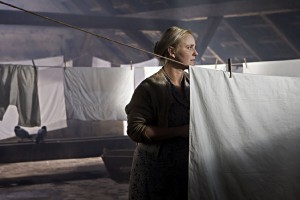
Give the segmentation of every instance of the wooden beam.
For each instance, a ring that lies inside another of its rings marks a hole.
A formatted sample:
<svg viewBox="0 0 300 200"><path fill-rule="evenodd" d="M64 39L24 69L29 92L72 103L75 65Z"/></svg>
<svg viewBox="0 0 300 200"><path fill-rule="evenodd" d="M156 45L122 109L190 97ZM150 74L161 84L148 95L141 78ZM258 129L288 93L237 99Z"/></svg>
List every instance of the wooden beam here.
<svg viewBox="0 0 300 200"><path fill-rule="evenodd" d="M293 44L280 30L266 15L261 15L262 18L274 31L287 45L288 46L293 50L298 57L300 57L300 52L298 50Z"/></svg>
<svg viewBox="0 0 300 200"><path fill-rule="evenodd" d="M268 13L287 12L293 10L300 9L300 0L244 0L242 1L228 1L220 3L201 4L193 6L187 7L174 8L159 10L122 15L123 16L142 18L163 19L178 19L182 20L185 19L189 20L194 19L206 17L217 16L221 16L226 17L244 15L246 14L251 15L258 15L264 13Z"/></svg>
<svg viewBox="0 0 300 200"><path fill-rule="evenodd" d="M260 61L262 60L261 58L250 45L247 44L251 44L251 42L247 43L244 39L226 20L223 20L223 24L229 29L234 36L236 40L238 40L252 55L254 57L258 60Z"/></svg>
<svg viewBox="0 0 300 200"><path fill-rule="evenodd" d="M49 139L44 142L46 143L36 144L32 142L30 143L10 143L0 144L0 163L7 163L39 161L46 160L69 159L77 158L100 157L103 153L104 149L110 150L119 149L134 149L136 145L128 136L117 136L113 137L92 138L76 139Z"/></svg>
<svg viewBox="0 0 300 200"><path fill-rule="evenodd" d="M141 48L151 52L153 52L154 45L152 41L151 41L140 31L125 30L124 33L133 40L139 45L139 48ZM145 54L148 59L154 58L152 57L154 56L147 54Z"/></svg>
<svg viewBox="0 0 300 200"><path fill-rule="evenodd" d="M204 32L200 34L200 38L198 40L196 44L198 53L200 58L202 57L215 33L219 25L222 20L222 17L211 17L206 20L207 23L205 27Z"/></svg>
<svg viewBox="0 0 300 200"><path fill-rule="evenodd" d="M216 60L221 62L221 64L226 64L226 63L213 49L208 46L207 49L216 59Z"/></svg>
<svg viewBox="0 0 300 200"><path fill-rule="evenodd" d="M76 27L85 28L110 29L138 30L164 30L169 27L174 25L183 26L181 27L193 26L196 22L190 22L174 20L156 19L149 19L135 18L125 17L103 16L94 16L72 14L50 13L36 12L37 14L69 24ZM54 26L63 27L63 25L54 22L28 13L18 11L14 11L0 10L0 24L11 25L21 25L44 26Z"/></svg>

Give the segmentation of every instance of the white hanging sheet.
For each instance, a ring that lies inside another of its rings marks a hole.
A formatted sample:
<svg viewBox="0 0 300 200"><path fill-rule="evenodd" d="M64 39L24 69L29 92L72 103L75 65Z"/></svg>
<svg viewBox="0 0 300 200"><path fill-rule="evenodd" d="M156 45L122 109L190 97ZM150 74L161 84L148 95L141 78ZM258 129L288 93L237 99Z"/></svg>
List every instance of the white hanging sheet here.
<svg viewBox="0 0 300 200"><path fill-rule="evenodd" d="M41 126L46 125L49 131L63 128L67 127L66 119L67 120L65 101L64 86L64 68L46 68L48 69L39 68L38 73L38 78L39 94L41 113Z"/></svg>
<svg viewBox="0 0 300 200"><path fill-rule="evenodd" d="M226 64L213 64L215 65L211 64L213 65L196 65L192 67L200 67L208 69L212 69L226 71L227 69L227 68Z"/></svg>
<svg viewBox="0 0 300 200"><path fill-rule="evenodd" d="M111 62L105 60L95 57L93 57L92 60L92 67L111 67Z"/></svg>
<svg viewBox="0 0 300 200"><path fill-rule="evenodd" d="M65 94L68 119L91 120L126 120L125 106L128 104L133 93L134 87L134 77L133 70L126 68L97 68L77 67L75 68L67 68L65 71Z"/></svg>
<svg viewBox="0 0 300 200"><path fill-rule="evenodd" d="M37 66L64 66L64 56L54 56L56 57L51 57L36 59L34 59L34 64ZM24 60L20 61L14 61L4 62L0 62L2 64L11 64L28 65L33 65L33 64L32 60Z"/></svg>
<svg viewBox="0 0 300 200"><path fill-rule="evenodd" d="M67 126L66 119L66 113L65 102L63 76L64 70L63 68L38 68L38 87L39 99L41 118L41 126L46 125L49 131L63 128ZM4 139L16 136L14 133L14 128L18 123L18 112L16 106L10 105L5 113L2 121L0 121L0 139ZM37 131L40 127L24 127L30 134L37 133Z"/></svg>
<svg viewBox="0 0 300 200"><path fill-rule="evenodd" d="M63 67L73 67L73 60L69 60L65 62L65 66Z"/></svg>
<svg viewBox="0 0 300 200"><path fill-rule="evenodd" d="M159 66L159 61L155 58L148 60L142 62L130 64L121 64L120 67L140 67L155 66Z"/></svg>
<svg viewBox="0 0 300 200"><path fill-rule="evenodd" d="M17 107L14 105L9 105L7 108L5 113L4 114L3 118L0 122L0 140L2 139L6 139L12 137L16 136L15 135L14 131L14 127L18 124L18 119L19 115L18 114Z"/></svg>
<svg viewBox="0 0 300 200"><path fill-rule="evenodd" d="M189 200L231 200L235 199L242 200L295 200L300 198L300 126L300 78L290 77L268 76L234 73L231 79L229 73L220 71L191 67L190 71L191 83L190 132L189 186Z"/></svg>
<svg viewBox="0 0 300 200"><path fill-rule="evenodd" d="M145 79L157 72L161 69L161 66L154 66L150 67L135 67L133 68L134 72L134 82L135 88Z"/></svg>
<svg viewBox="0 0 300 200"><path fill-rule="evenodd" d="M159 66L159 62L158 59L154 58L152 59L138 63L130 64L121 64L120 67L125 68L133 68L134 72L134 82L135 88L146 78L157 72L163 66Z"/></svg>
<svg viewBox="0 0 300 200"><path fill-rule="evenodd" d="M161 69L161 66L142 67L141 67L140 66L136 67L133 67L134 73L134 88L135 88L145 79L157 72ZM123 121L123 131L124 135L127 135L127 121Z"/></svg>
<svg viewBox="0 0 300 200"><path fill-rule="evenodd" d="M273 61L257 62L243 63L243 73L268 75L279 76L300 77L300 59L294 59L296 60L291 60Z"/></svg>

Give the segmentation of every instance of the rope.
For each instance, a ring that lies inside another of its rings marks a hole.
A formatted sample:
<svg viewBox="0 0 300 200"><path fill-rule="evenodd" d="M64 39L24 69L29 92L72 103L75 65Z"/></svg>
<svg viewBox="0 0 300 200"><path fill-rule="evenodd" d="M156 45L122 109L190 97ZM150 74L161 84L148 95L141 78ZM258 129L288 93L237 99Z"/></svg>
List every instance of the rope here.
<svg viewBox="0 0 300 200"><path fill-rule="evenodd" d="M187 66L181 62L165 57L151 52L134 46L123 43L119 41L114 40L104 36L94 33L89 31L61 21L47 17L37 13L24 9L8 3L1 1L0 0L0 4L2 4L25 12L41 18L60 24L64 26L78 30L83 32L109 41L117 44L121 45L137 50L141 51L145 53L151 54L151 55L165 59L182 65L183 65Z"/></svg>

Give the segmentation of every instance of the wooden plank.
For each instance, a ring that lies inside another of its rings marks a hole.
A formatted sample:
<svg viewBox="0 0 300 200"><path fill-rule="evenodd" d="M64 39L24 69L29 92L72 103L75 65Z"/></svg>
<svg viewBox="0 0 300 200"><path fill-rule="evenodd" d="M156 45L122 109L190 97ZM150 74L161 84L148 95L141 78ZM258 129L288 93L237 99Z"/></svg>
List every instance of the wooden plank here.
<svg viewBox="0 0 300 200"><path fill-rule="evenodd" d="M116 149L134 149L136 145L128 136L117 136L113 137L94 138L72 139L59 139L46 140L45 143L37 144L33 142L7 143L0 144L0 163L28 162L32 161L53 160L60 159L83 158L92 157L100 157L105 149L111 150Z"/></svg>
<svg viewBox="0 0 300 200"><path fill-rule="evenodd" d="M151 11L122 15L122 16L142 18L163 19L194 19L214 16L233 17L248 15L257 15L267 13L273 13L288 12L294 10L300 9L300 0L244 0L242 1L228 1L220 3L199 4L197 5L183 7L166 9L158 9Z"/></svg>
<svg viewBox="0 0 300 200"><path fill-rule="evenodd" d="M200 38L198 39L197 44L196 44L199 56L200 57L202 57L215 33L218 27L222 20L222 17L211 17L206 20L206 23L207 21L206 27L204 30L204 32L200 34Z"/></svg>
<svg viewBox="0 0 300 200"><path fill-rule="evenodd" d="M154 19L148 19L136 18L124 17L102 16L94 16L70 14L50 13L36 12L37 14L69 24L76 27L85 28L113 29L136 30L163 30L173 25L184 26L182 27L191 26L196 23L194 22L180 21L176 20ZM28 13L18 11L14 11L0 10L0 24L13 25L21 25L44 26L54 26L63 27L63 25L48 20Z"/></svg>

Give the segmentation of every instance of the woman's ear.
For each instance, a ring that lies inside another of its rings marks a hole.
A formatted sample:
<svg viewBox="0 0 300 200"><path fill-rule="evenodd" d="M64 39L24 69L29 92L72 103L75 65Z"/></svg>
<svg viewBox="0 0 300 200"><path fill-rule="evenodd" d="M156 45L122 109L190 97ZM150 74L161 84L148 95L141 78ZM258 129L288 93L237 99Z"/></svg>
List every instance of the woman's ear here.
<svg viewBox="0 0 300 200"><path fill-rule="evenodd" d="M175 48L171 46L169 47L168 48L168 52L170 56L170 57L175 58Z"/></svg>

